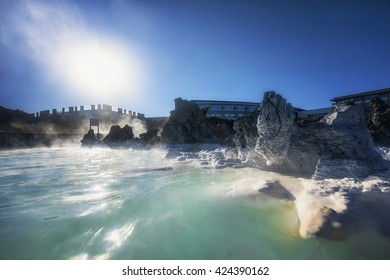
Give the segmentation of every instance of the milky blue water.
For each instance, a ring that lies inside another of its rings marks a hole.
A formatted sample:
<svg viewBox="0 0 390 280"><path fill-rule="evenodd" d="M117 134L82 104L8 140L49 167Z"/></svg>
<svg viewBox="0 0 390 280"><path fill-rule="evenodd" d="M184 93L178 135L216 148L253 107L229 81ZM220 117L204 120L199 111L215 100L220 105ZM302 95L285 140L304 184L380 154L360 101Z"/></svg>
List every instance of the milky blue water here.
<svg viewBox="0 0 390 280"><path fill-rule="evenodd" d="M43 148L22 150L0 151L0 259L312 259L351 259L390 258L390 243L388 239L373 232L368 231L357 234L346 240L336 241L318 238L302 239L298 233L298 223L294 203L275 199L256 193L245 195L234 195L231 190L235 183L250 176L260 176L254 170L229 168L219 169L213 168L203 163L194 164L191 160L180 160L167 156L166 149L153 149L148 151L68 148Z"/></svg>

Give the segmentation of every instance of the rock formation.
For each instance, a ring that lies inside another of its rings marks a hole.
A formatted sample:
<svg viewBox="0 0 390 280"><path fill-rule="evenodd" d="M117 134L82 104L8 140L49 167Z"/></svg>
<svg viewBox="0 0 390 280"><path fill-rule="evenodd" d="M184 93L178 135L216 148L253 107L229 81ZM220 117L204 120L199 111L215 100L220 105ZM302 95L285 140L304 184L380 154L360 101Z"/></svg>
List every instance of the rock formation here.
<svg viewBox="0 0 390 280"><path fill-rule="evenodd" d="M84 135L83 139L81 141L82 145L80 146L85 147L92 147L98 144L99 142L95 134L93 129L90 129L86 135Z"/></svg>
<svg viewBox="0 0 390 280"><path fill-rule="evenodd" d="M362 186L370 175L375 175L374 182L382 174L389 174L389 163L380 156L373 147L373 140L365 125L364 117L365 113L363 105L343 104L338 104L332 113L318 121L296 122L293 109L282 96L269 92L264 95L257 121L258 138L255 150L267 163L260 167L268 170L312 178L312 187L298 197L296 203L299 222L299 231L302 237L319 236L334 239L344 239L361 230L372 228L388 236L390 232L390 226L382 226L388 224L389 216L380 213L388 211L389 194L378 191L361 191L365 188L344 188L333 183L340 180L328 180L335 179L361 181ZM293 195L277 181L267 181L265 187L260 188L259 192L278 198L294 199ZM387 109L383 106L377 105L378 109L374 113L372 127L383 128L382 135L386 128ZM241 132L240 128L236 122L235 130ZM333 198L338 197L337 202ZM386 184L383 189L387 188Z"/></svg>
<svg viewBox="0 0 390 280"><path fill-rule="evenodd" d="M209 128L207 124L207 118L203 112L200 109L195 102L187 101L180 98L176 98L175 101L175 110L171 111L170 118L164 126L162 133L162 141L166 143L178 144L195 143L202 143L206 139L210 139L211 135L209 132Z"/></svg>
<svg viewBox="0 0 390 280"><path fill-rule="evenodd" d="M224 144L228 139L234 135L233 127L233 122L231 121L214 118L207 118L206 115L207 111L201 110L195 102L184 100L178 97L175 101L175 110L171 111L169 120L165 124L161 135L163 143L172 144L182 144L205 143L217 143Z"/></svg>
<svg viewBox="0 0 390 280"><path fill-rule="evenodd" d="M116 125L111 127L109 134L103 139L102 143L107 146L110 147L123 147L129 145L134 140L134 136L132 128L128 125L126 125L122 128L121 129L119 125Z"/></svg>
<svg viewBox="0 0 390 280"><path fill-rule="evenodd" d="M256 152L263 156L266 161L267 165L278 165L282 163L286 157L289 150L291 134L296 130L296 125L294 122L296 115L292 106L281 96L273 92L266 92L260 107L260 113L257 122L258 136L256 147Z"/></svg>
<svg viewBox="0 0 390 280"><path fill-rule="evenodd" d="M386 168L386 164L380 155L374 150L372 138L364 124L364 108L359 105L350 105L340 104L335 108L334 112L323 118L320 122L308 124L300 127L292 134L289 152L285 162L288 167L295 171L300 170L308 174L313 174L313 178L332 178L355 177L364 177ZM337 170L333 166L338 166Z"/></svg>
<svg viewBox="0 0 390 280"><path fill-rule="evenodd" d="M266 166L261 167L279 172L292 173L317 178L364 177L376 172L387 168L387 164L382 159L380 155L374 150L372 139L364 124L364 112L363 107L356 105L350 105L342 104L336 107L334 112L319 121L297 124L294 109L284 98L273 92L265 92L263 100L259 109L259 115L257 119L257 128L248 133L248 128L252 127L246 123L236 121L235 127L236 133L235 142L239 144L238 149L244 144L250 143L245 139L253 139L253 135L258 134L255 151L266 162ZM331 166L339 166L336 171ZM252 135L247 138L243 135Z"/></svg>
<svg viewBox="0 0 390 280"><path fill-rule="evenodd" d="M128 125L126 125L122 128L118 125L112 126L108 135L100 142L96 136L93 129L90 129L86 135L85 134L82 140L81 139L82 147L89 147L100 146L114 148L124 148L129 147L133 144L134 136L132 128Z"/></svg>

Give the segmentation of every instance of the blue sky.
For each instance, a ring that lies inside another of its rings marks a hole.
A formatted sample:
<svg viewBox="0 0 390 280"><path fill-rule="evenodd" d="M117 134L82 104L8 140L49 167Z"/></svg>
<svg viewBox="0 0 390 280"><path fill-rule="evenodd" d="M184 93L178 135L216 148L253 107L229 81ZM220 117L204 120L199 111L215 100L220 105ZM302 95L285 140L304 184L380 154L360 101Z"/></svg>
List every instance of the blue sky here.
<svg viewBox="0 0 390 280"><path fill-rule="evenodd" d="M173 108L175 98L249 101L260 102L264 91L274 90L282 95L295 106L310 109L330 106L329 99L341 95L390 87L390 1L384 0L356 1L310 0L236 0L193 0L31 1L0 0L0 106L32 112L54 108L105 103L144 113L148 116L168 115Z"/></svg>

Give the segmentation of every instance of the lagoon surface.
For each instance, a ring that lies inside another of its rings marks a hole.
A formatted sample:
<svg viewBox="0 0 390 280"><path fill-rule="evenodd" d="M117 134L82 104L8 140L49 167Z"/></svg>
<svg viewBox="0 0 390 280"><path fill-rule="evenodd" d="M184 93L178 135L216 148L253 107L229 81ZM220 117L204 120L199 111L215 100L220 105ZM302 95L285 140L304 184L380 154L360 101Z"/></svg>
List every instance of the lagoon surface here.
<svg viewBox="0 0 390 280"><path fill-rule="evenodd" d="M266 178L279 177L285 184L292 184L296 190L309 179L288 177L252 168L217 168L213 162L215 151L198 149L192 154L160 148L145 150L82 149L77 147L60 147L19 150L0 151L0 259L390 259L390 239L374 231L366 230L355 234L344 240L334 240L316 237L302 238L299 234L299 220L294 202L271 197L257 191L258 185Z"/></svg>

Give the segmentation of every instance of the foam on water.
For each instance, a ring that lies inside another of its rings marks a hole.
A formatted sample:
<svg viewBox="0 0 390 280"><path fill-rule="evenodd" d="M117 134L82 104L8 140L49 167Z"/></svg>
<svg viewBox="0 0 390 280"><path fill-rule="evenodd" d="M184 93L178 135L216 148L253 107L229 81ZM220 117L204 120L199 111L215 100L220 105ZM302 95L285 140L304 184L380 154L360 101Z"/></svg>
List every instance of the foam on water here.
<svg viewBox="0 0 390 280"><path fill-rule="evenodd" d="M374 188L384 193L389 192L389 185L383 176L370 177L362 181L351 179L318 181L275 173L248 167L247 163L240 161L234 151L214 146L193 147L180 146L147 150L126 150L62 148L1 151L0 182L0 259L288 259L325 258L388 258L390 250L389 238L371 230L362 231L341 242L319 238L301 238L313 228L322 224L311 215L324 205L340 213L345 212L351 190L371 193ZM271 183L276 182L294 196L295 201L276 197L260 191ZM363 244L369 244L372 249L368 250Z"/></svg>

